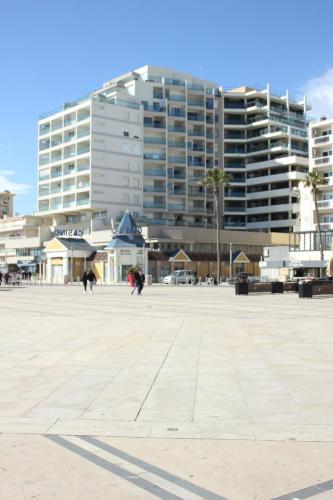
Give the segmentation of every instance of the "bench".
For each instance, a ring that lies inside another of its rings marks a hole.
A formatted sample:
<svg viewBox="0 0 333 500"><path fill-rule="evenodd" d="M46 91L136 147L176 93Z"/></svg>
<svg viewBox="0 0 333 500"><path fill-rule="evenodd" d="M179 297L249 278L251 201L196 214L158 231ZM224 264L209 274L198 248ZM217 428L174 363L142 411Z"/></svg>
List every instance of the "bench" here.
<svg viewBox="0 0 333 500"><path fill-rule="evenodd" d="M312 280L314 281L303 282L299 284L299 298L311 298L315 295L333 295L333 280Z"/></svg>

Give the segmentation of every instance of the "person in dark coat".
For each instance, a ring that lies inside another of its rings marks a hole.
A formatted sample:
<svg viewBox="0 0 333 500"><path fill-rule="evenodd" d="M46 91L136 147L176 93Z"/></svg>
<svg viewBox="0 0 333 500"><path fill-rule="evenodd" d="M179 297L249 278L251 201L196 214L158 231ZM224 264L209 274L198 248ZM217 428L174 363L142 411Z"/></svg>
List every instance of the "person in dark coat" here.
<svg viewBox="0 0 333 500"><path fill-rule="evenodd" d="M86 293L88 278L87 271L84 271L83 275L81 279L81 280L83 283L84 289L84 293Z"/></svg>
<svg viewBox="0 0 333 500"><path fill-rule="evenodd" d="M141 269L140 274L140 281L138 291L138 295L141 295L141 293L143 289L145 281L145 275Z"/></svg>
<svg viewBox="0 0 333 500"><path fill-rule="evenodd" d="M93 271L91 270L90 270L87 276L89 282L90 288L90 293L93 293L93 286L97 281L96 277Z"/></svg>
<svg viewBox="0 0 333 500"><path fill-rule="evenodd" d="M134 287L131 293L131 295L133 295L136 289L138 294L139 294L139 291L141 283L141 276L138 270L136 269L133 274L134 274Z"/></svg>

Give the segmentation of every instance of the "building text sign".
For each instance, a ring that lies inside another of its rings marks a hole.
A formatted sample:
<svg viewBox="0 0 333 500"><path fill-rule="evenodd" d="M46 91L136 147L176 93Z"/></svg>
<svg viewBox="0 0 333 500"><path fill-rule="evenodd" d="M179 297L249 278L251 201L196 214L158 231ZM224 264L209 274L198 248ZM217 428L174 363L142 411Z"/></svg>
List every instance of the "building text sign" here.
<svg viewBox="0 0 333 500"><path fill-rule="evenodd" d="M54 237L73 238L81 238L83 235L84 234L82 229L64 229L60 228L58 229L54 229L54 231L52 233Z"/></svg>

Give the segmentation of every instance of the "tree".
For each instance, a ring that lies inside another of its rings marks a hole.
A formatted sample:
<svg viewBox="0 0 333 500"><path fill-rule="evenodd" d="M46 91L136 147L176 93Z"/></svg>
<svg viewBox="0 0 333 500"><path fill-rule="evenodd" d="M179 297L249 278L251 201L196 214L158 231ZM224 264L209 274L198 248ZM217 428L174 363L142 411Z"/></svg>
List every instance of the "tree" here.
<svg viewBox="0 0 333 500"><path fill-rule="evenodd" d="M319 240L320 258L321 262L320 263L320 277L322 277L323 270L322 269L322 264L324 259L324 255L322 237L318 208L318 199L317 199L319 191L319 186L327 183L326 179L318 172L311 172L307 174L303 182L304 186L311 189L313 196L315 206L315 210L317 223L317 228Z"/></svg>
<svg viewBox="0 0 333 500"><path fill-rule="evenodd" d="M205 187L212 188L213 190L215 206L216 226L216 241L217 245L216 249L217 265L217 280L219 284L220 278L220 268L221 264L220 253L220 215L219 196L221 187L228 186L229 177L223 170L215 167L215 168L207 170L205 178L201 182Z"/></svg>

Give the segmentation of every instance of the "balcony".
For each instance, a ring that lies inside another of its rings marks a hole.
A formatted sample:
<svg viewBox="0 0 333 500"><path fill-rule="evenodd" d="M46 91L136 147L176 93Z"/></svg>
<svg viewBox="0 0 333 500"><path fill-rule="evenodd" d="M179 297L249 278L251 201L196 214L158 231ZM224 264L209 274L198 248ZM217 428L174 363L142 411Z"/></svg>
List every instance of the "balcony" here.
<svg viewBox="0 0 333 500"><path fill-rule="evenodd" d="M186 195L186 189L179 189L172 191L168 191L168 194L171 196L175 195L176 196L182 196Z"/></svg>
<svg viewBox="0 0 333 500"><path fill-rule="evenodd" d="M89 197L85 198L83 198L77 199L76 204L80 206L83 205L89 204Z"/></svg>
<svg viewBox="0 0 333 500"><path fill-rule="evenodd" d="M205 117L202 115L197 115L189 113L188 114L187 120L188 119L190 121L198 121L202 122L205 121Z"/></svg>
<svg viewBox="0 0 333 500"><path fill-rule="evenodd" d="M330 200L318 200L318 208L319 210L324 209L333 209L333 199L328 199Z"/></svg>
<svg viewBox="0 0 333 500"><path fill-rule="evenodd" d="M203 130L188 130L188 136L193 136L204 137L205 135L205 131Z"/></svg>
<svg viewBox="0 0 333 500"><path fill-rule="evenodd" d="M188 83L187 86L188 89L190 90L203 92L205 89L204 85L200 84L192 83Z"/></svg>
<svg viewBox="0 0 333 500"><path fill-rule="evenodd" d="M63 208L75 207L74 206L76 205L75 200L70 200L72 201L63 201Z"/></svg>
<svg viewBox="0 0 333 500"><path fill-rule="evenodd" d="M206 208L202 206L191 206L193 207L189 207L189 210L188 208L189 213L206 213Z"/></svg>
<svg viewBox="0 0 333 500"><path fill-rule="evenodd" d="M186 162L186 157L178 156L168 156L168 163L185 164Z"/></svg>
<svg viewBox="0 0 333 500"><path fill-rule="evenodd" d="M168 115L171 116L179 118L185 118L185 112L184 110L180 110L172 109L168 111Z"/></svg>
<svg viewBox="0 0 333 500"><path fill-rule="evenodd" d="M51 178L56 178L62 176L62 170L58 170L51 172Z"/></svg>
<svg viewBox="0 0 333 500"><path fill-rule="evenodd" d="M180 133L185 134L186 133L186 129L185 127L173 126L168 126L168 131L171 132Z"/></svg>
<svg viewBox="0 0 333 500"><path fill-rule="evenodd" d="M165 137L153 137L145 136L144 139L144 143L151 144L155 144L164 145L166 144L166 140Z"/></svg>
<svg viewBox="0 0 333 500"><path fill-rule="evenodd" d="M244 198L246 197L246 193L243 191L226 191L224 195L225 198L231 198L229 197L236 198L234 197Z"/></svg>
<svg viewBox="0 0 333 500"><path fill-rule="evenodd" d="M84 171L90 169L90 164L88 163L86 164L78 164L77 166L77 170L76 168L77 172L79 172Z"/></svg>
<svg viewBox="0 0 333 500"><path fill-rule="evenodd" d="M167 160L166 159L166 155L165 154L161 152L162 153L149 153L147 152L143 154L145 160L163 161Z"/></svg>
<svg viewBox="0 0 333 500"><path fill-rule="evenodd" d="M51 188L50 191L51 196L53 194L54 194L62 192L62 187L54 187L56 188Z"/></svg>
<svg viewBox="0 0 333 500"><path fill-rule="evenodd" d="M185 87L185 82L184 80L168 78L164 78L164 81L165 85L169 85L176 86Z"/></svg>
<svg viewBox="0 0 333 500"><path fill-rule="evenodd" d="M175 172L177 173L173 173L173 175L168 175L169 178L173 179L182 180L186 179L186 173L179 173Z"/></svg>
<svg viewBox="0 0 333 500"><path fill-rule="evenodd" d="M224 207L224 213L231 213L246 212L246 207L242 206L235 206L233 207Z"/></svg>
<svg viewBox="0 0 333 500"><path fill-rule="evenodd" d="M157 202L152 202L144 201L143 204L143 208L148 209L160 209L164 210L166 209L166 205L165 203Z"/></svg>
<svg viewBox="0 0 333 500"><path fill-rule="evenodd" d="M184 148L186 147L186 143L181 141L169 141L168 143L168 147L173 148Z"/></svg>
<svg viewBox="0 0 333 500"><path fill-rule="evenodd" d="M315 158L315 165L320 165L325 164L332 163L332 156L330 155L328 156L324 156L319 158Z"/></svg>
<svg viewBox="0 0 333 500"><path fill-rule="evenodd" d="M202 160L200 159L188 158L188 166L203 167L205 166Z"/></svg>
<svg viewBox="0 0 333 500"><path fill-rule="evenodd" d="M201 107L205 107L205 103L202 101L197 100L193 99L188 99L187 103L189 107L190 106Z"/></svg>
<svg viewBox="0 0 333 500"><path fill-rule="evenodd" d="M316 145L324 143L329 142L330 138L330 136L328 135L324 135L326 136L322 136L314 139L314 142Z"/></svg>
<svg viewBox="0 0 333 500"><path fill-rule="evenodd" d="M79 113L78 111L78 115L77 120L78 122L81 121L85 120L89 118L90 118L90 114L89 112L80 114Z"/></svg>
<svg viewBox="0 0 333 500"><path fill-rule="evenodd" d="M143 189L144 192L154 192L165 193L166 191L166 187L164 186L153 186L145 185Z"/></svg>
<svg viewBox="0 0 333 500"><path fill-rule="evenodd" d="M170 101L183 102L185 103L186 100L185 95L176 95L170 94L168 98Z"/></svg>
<svg viewBox="0 0 333 500"><path fill-rule="evenodd" d="M161 177L165 177L166 175L166 170L164 169L145 169L144 171L144 175L147 176Z"/></svg>
<svg viewBox="0 0 333 500"><path fill-rule="evenodd" d="M91 152L90 151L90 147L88 146L84 146L86 147L78 147L77 150L77 155L81 155L87 153Z"/></svg>
<svg viewBox="0 0 333 500"><path fill-rule="evenodd" d="M168 203L168 210L177 211L186 211L186 205L180 204L176 204Z"/></svg>
<svg viewBox="0 0 333 500"><path fill-rule="evenodd" d="M158 105L153 105L145 104L144 107L144 111L147 111L155 113L165 113L166 109L164 106Z"/></svg>
<svg viewBox="0 0 333 500"><path fill-rule="evenodd" d="M144 127L150 128L165 129L165 124L159 122L155 122L144 120Z"/></svg>
<svg viewBox="0 0 333 500"><path fill-rule="evenodd" d="M71 184L65 185L64 183L63 190L65 192L71 191L76 189L76 188L75 184Z"/></svg>

